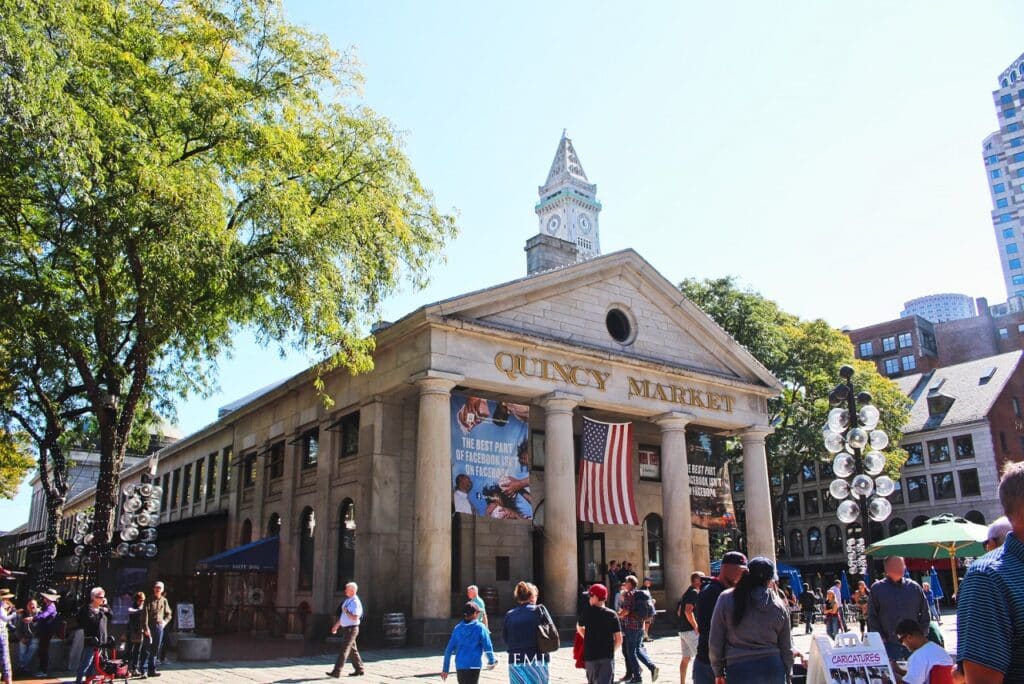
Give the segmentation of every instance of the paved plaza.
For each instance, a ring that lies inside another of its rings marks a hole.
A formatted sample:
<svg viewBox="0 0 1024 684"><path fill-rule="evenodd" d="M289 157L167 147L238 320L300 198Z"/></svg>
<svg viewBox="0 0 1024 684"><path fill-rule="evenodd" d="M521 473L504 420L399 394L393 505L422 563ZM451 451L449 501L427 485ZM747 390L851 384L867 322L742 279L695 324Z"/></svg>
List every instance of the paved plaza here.
<svg viewBox="0 0 1024 684"><path fill-rule="evenodd" d="M334 655L321 655L254 661L231 661L216 663L169 663L163 668L159 684L196 684L207 682L222 684L293 684L316 681L331 681L324 674L333 666ZM407 681L440 681L442 653L421 649L373 649L362 653L366 664L366 676L355 681L365 683ZM678 683L679 643L677 637L663 636L646 645L652 658L661 668L659 682ZM564 644L551 661L551 682L584 682L585 678L582 671L575 669L570 648ZM956 652L956 616L951 613L944 616L942 628L948 651ZM503 654L499 653L499 665L492 671L483 671L480 682L508 682L507 670L503 663ZM810 636L803 635L803 626L794 630L794 641L797 648L806 653L810 650ZM625 672L621 656L616 663L617 678ZM818 623L814 633L824 635L824 626ZM263 643L254 641L252 649L259 649ZM645 681L650 681L649 674L644 671ZM454 672L448 681L455 682ZM346 666L345 675L352 670Z"/></svg>

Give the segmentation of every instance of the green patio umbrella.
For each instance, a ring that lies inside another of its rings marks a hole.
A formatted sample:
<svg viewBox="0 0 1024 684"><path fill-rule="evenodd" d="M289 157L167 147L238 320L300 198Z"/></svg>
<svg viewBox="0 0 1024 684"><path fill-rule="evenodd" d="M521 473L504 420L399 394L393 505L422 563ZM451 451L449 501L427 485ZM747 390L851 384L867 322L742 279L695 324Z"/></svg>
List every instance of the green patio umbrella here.
<svg viewBox="0 0 1024 684"><path fill-rule="evenodd" d="M987 528L960 517L945 514L928 519L920 526L894 536L876 542L866 549L865 553L871 555L895 555L912 558L939 559L949 558L952 572L954 593L958 593L958 579L956 571L956 558L980 556L986 554L982 541L987 537Z"/></svg>

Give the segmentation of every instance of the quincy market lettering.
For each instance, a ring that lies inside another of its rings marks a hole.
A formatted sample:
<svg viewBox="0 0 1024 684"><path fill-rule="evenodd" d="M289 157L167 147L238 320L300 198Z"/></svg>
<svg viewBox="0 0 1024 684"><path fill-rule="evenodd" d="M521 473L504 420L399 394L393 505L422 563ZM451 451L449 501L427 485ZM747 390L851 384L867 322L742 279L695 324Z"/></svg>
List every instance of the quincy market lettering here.
<svg viewBox="0 0 1024 684"><path fill-rule="evenodd" d="M537 356L531 356L502 351L494 356L494 366L512 382L524 378L532 378L580 387L587 387L602 391L606 391L611 372ZM693 387L659 383L627 376L629 399L636 397L655 400L679 405L732 413L735 400L732 396Z"/></svg>

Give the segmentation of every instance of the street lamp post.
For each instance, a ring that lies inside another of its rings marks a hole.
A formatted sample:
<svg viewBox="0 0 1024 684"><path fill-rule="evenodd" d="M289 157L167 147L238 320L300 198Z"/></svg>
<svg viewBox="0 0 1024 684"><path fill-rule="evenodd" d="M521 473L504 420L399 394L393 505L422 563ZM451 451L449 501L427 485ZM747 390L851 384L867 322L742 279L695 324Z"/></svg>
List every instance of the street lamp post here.
<svg viewBox="0 0 1024 684"><path fill-rule="evenodd" d="M823 435L825 450L834 455L833 470L835 477L829 488L830 495L840 502L836 512L838 519L847 525L861 520L861 537L847 539L846 546L850 573L865 575L867 571L867 561L864 550L871 542L870 521L881 522L889 517L893 508L887 498L895 489L894 480L882 474L886 461L882 450L888 446L889 440L885 432L877 428L880 414L868 392L855 392L852 380L854 369L846 364L839 370L842 381L828 396L832 406Z"/></svg>

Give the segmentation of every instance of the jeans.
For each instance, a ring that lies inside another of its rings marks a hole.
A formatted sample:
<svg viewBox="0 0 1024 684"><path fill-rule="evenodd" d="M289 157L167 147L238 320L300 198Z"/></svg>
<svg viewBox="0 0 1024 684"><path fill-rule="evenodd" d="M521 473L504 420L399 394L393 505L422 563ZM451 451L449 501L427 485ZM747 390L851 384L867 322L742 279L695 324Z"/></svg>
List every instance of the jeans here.
<svg viewBox="0 0 1024 684"><path fill-rule="evenodd" d="M813 627L815 610L813 609L806 609L801 611L802 613L805 626L805 634L811 634L813 631Z"/></svg>
<svg viewBox="0 0 1024 684"><path fill-rule="evenodd" d="M655 665L648 655L642 641L643 637L643 633L642 629L625 629L623 632L623 640L626 651L626 664L627 674L634 679L639 679L641 675L640 668L640 664L643 664L653 672Z"/></svg>
<svg viewBox="0 0 1024 684"><path fill-rule="evenodd" d="M826 630L829 638L834 639L841 630L840 620L838 616L826 616L825 620L826 622Z"/></svg>
<svg viewBox="0 0 1024 684"><path fill-rule="evenodd" d="M775 656L762 657L742 660L736 663L727 663L726 668L727 681L734 682L741 682L745 684L786 684L787 676L783 662L780 656Z"/></svg>
<svg viewBox="0 0 1024 684"><path fill-rule="evenodd" d="M937 622L941 622L941 615L936 603L929 603L929 611L933 620Z"/></svg>
<svg viewBox="0 0 1024 684"><path fill-rule="evenodd" d="M38 652L39 666L39 671L45 674L48 674L49 650L50 642L52 639L52 634L47 633L39 636L38 641L39 647Z"/></svg>
<svg viewBox="0 0 1024 684"><path fill-rule="evenodd" d="M82 652L80 664L76 672L76 684L82 684L83 679L94 670L94 665L95 655L98 650L96 647L84 646Z"/></svg>
<svg viewBox="0 0 1024 684"><path fill-rule="evenodd" d="M712 669L709 663L703 662L694 658L693 665L693 684L715 684L715 677Z"/></svg>
<svg viewBox="0 0 1024 684"><path fill-rule="evenodd" d="M156 665L161 650L164 631L164 627L154 622L151 627L151 641L148 650L148 656L145 660L147 667L148 674L152 675L156 673Z"/></svg>
<svg viewBox="0 0 1024 684"><path fill-rule="evenodd" d="M141 672L145 667L147 662L148 648L147 640L144 636L140 642L129 642L126 656L127 664L131 672Z"/></svg>
<svg viewBox="0 0 1024 684"><path fill-rule="evenodd" d="M23 671L28 671L29 666L39 647L39 640L34 638L27 643L19 642L19 668Z"/></svg>

